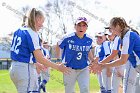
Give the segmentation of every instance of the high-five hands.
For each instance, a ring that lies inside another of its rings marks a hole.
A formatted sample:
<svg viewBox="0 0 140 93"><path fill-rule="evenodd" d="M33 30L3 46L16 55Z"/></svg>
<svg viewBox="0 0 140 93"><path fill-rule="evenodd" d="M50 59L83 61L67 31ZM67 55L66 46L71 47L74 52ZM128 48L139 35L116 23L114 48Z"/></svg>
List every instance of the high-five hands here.
<svg viewBox="0 0 140 93"><path fill-rule="evenodd" d="M56 70L58 70L65 74L70 74L70 68L69 68L64 65L66 63L59 63L61 64L56 64L58 65L58 69Z"/></svg>
<svg viewBox="0 0 140 93"><path fill-rule="evenodd" d="M102 64L97 63L93 62L95 63L91 63L89 67L91 73L98 74L96 73L101 73L101 72L104 67L104 65Z"/></svg>

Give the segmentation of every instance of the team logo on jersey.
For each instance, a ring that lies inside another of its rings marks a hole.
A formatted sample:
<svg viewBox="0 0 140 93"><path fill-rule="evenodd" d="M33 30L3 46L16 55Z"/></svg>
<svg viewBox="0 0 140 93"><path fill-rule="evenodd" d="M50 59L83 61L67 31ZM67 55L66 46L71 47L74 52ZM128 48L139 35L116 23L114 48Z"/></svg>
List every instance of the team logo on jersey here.
<svg viewBox="0 0 140 93"><path fill-rule="evenodd" d="M79 51L89 51L91 47L92 46L81 46L77 45L69 44L69 48L70 50Z"/></svg>
<svg viewBox="0 0 140 93"><path fill-rule="evenodd" d="M87 41L87 45L89 43L91 43L91 41Z"/></svg>
<svg viewBox="0 0 140 93"><path fill-rule="evenodd" d="M70 43L74 44L74 41L72 40L68 40L68 43Z"/></svg>

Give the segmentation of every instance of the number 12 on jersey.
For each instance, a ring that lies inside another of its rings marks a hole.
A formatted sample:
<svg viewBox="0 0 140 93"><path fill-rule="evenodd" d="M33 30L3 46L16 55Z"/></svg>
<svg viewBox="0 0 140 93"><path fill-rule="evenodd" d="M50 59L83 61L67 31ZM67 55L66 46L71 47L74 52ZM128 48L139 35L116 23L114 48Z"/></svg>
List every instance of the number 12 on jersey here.
<svg viewBox="0 0 140 93"><path fill-rule="evenodd" d="M11 51L14 51L17 55L19 52L18 46L21 45L22 39L21 41L21 37L19 37L15 36L13 40L13 43L11 47Z"/></svg>

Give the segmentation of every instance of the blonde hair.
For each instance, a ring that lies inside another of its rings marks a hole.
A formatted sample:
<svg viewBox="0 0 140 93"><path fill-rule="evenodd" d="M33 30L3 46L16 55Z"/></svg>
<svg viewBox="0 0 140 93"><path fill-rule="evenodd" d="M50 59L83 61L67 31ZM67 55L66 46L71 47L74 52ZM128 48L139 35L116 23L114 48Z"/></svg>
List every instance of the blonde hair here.
<svg viewBox="0 0 140 93"><path fill-rule="evenodd" d="M126 27L129 27L126 22L124 18L120 17L115 17L111 19L110 24L115 27L118 25L120 26L123 31Z"/></svg>
<svg viewBox="0 0 140 93"><path fill-rule="evenodd" d="M43 18L44 16L44 15L42 11L40 10L38 10L34 8L33 7L29 14L28 19L28 28L29 26L32 30L36 31L35 25L35 21L36 17L42 16Z"/></svg>
<svg viewBox="0 0 140 93"><path fill-rule="evenodd" d="M121 29L121 40L123 38L126 32L124 32L125 28L128 28L126 27L130 28L127 24L124 18L120 17L115 17L111 19L110 24L111 25L115 27L116 27L118 24Z"/></svg>
<svg viewBox="0 0 140 93"><path fill-rule="evenodd" d="M115 17L111 19L110 24L115 27L118 25L119 25L122 30L121 35L121 40L123 38L126 32L124 32L124 30L127 26L129 29L132 29L130 30L138 34L139 35L138 31L127 25L127 24L124 18L120 17Z"/></svg>

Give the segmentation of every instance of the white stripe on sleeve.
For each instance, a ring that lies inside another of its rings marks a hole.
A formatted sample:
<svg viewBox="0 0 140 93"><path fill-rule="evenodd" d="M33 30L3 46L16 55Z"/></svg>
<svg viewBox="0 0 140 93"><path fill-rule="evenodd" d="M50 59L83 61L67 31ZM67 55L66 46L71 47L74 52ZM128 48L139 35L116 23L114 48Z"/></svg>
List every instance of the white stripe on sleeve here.
<svg viewBox="0 0 140 93"><path fill-rule="evenodd" d="M130 45L129 47L130 39L129 40L130 36L130 32L126 33L126 34L123 39L122 52L122 54L128 54L129 49Z"/></svg>
<svg viewBox="0 0 140 93"><path fill-rule="evenodd" d="M107 55L111 53L109 43L108 41L105 41L103 44L105 55Z"/></svg>
<svg viewBox="0 0 140 93"><path fill-rule="evenodd" d="M41 48L39 44L39 38L38 33L29 28L29 30L28 31L32 39L32 40L35 50L38 49L40 49Z"/></svg>
<svg viewBox="0 0 140 93"><path fill-rule="evenodd" d="M117 47L118 49L119 37L117 35L114 40L114 42L112 50L118 50ZM119 45L120 47L120 44Z"/></svg>

